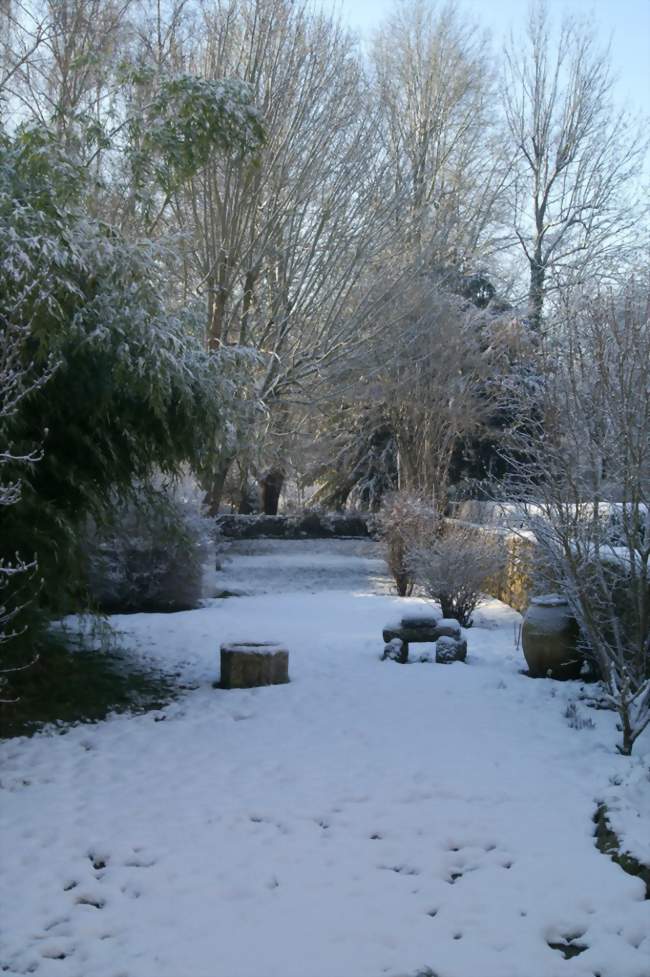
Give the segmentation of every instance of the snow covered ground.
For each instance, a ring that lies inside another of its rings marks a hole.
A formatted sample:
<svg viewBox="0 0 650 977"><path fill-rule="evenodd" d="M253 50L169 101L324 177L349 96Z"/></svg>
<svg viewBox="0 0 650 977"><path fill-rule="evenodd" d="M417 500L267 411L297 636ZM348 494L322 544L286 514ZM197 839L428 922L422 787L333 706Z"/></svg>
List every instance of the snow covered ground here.
<svg viewBox="0 0 650 977"><path fill-rule="evenodd" d="M513 639L517 614L495 600L481 610L468 636L468 662L449 665L380 663L382 624L421 602L390 597L384 568L371 542L296 542L234 543L213 588L245 591L249 596L208 601L201 610L171 615L136 615L112 619L129 644L197 687L165 710L0 745L1 971L61 977L369 977L423 974L454 977L650 977L650 907L640 880L630 877L594 847L592 816L598 800L611 805L614 824L638 855L648 857L650 826L649 736L630 759L615 754L615 717L579 704L565 716L581 685L527 679ZM254 690L216 691L219 643L226 640L278 640L289 646L291 684ZM548 944L570 941L588 948L569 959Z"/></svg>

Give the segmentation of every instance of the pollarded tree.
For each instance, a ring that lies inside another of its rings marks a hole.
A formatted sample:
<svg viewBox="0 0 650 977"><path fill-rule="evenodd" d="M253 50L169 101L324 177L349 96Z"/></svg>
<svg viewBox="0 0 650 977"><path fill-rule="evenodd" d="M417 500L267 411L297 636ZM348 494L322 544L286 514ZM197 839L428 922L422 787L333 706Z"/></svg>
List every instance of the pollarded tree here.
<svg viewBox="0 0 650 977"><path fill-rule="evenodd" d="M561 284L585 282L604 270L614 270L630 252L644 246L640 229L649 210L639 203L638 182L647 143L642 139L626 113L613 105L611 67L608 52L598 48L593 28L588 23L564 19L556 39L543 0L534 0L530 7L525 41L512 40L506 52L503 100L513 162L510 199L515 235L527 263L529 276L528 302L531 325L540 328L545 299L551 290Z"/></svg>
<svg viewBox="0 0 650 977"><path fill-rule="evenodd" d="M388 287L378 282L371 312L376 326L365 334L363 346L331 372L308 428L311 438L307 470L318 485L317 500L341 507L348 502L377 509L384 493L398 488L435 499L444 513L451 490L485 490L481 483L503 467L497 444L508 420L498 399L502 384L530 371L530 346L526 329L511 307L496 296L494 286L484 275L464 276L454 272L428 272L416 268Z"/></svg>

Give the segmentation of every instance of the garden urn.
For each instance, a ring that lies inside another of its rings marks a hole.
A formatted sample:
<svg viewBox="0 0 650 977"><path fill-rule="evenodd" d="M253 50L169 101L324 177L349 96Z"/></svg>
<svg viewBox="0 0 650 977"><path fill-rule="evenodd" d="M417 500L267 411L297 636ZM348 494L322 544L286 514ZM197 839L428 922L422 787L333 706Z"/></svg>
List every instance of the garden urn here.
<svg viewBox="0 0 650 977"><path fill-rule="evenodd" d="M526 612L522 627L522 643L524 656L528 665L530 675L534 677L546 676L556 679L577 679L580 674L584 658L578 649L578 627L565 598L557 594L549 594L533 598Z"/></svg>

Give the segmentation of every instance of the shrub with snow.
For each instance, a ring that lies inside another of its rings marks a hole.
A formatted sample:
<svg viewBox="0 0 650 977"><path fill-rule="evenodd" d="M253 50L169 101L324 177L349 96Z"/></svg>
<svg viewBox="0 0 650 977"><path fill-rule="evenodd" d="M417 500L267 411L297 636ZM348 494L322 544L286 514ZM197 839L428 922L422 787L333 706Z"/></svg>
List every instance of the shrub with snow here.
<svg viewBox="0 0 650 977"><path fill-rule="evenodd" d="M390 571L394 578L399 596L408 596L412 593L415 581L409 555L412 550L435 537L439 523L436 507L432 500L427 500L417 495L405 492L399 492L386 497L377 517L377 531L386 548L385 557Z"/></svg>
<svg viewBox="0 0 650 977"><path fill-rule="evenodd" d="M110 525L102 528L94 526L89 531L86 545L87 561L87 582L90 601L101 610L112 613L140 611L177 611L196 607L202 595L202 580L208 542L213 529L212 522L203 515L198 494L191 486L181 485L173 487L138 487L130 501L117 507Z"/></svg>
<svg viewBox="0 0 650 977"><path fill-rule="evenodd" d="M503 567L505 555L500 539L491 533L482 532L478 529L457 526L424 543L410 547L407 556L407 562L413 579L422 586L427 595L439 602L445 618L455 618L464 628L472 625L472 614L482 597L489 578L499 574Z"/></svg>

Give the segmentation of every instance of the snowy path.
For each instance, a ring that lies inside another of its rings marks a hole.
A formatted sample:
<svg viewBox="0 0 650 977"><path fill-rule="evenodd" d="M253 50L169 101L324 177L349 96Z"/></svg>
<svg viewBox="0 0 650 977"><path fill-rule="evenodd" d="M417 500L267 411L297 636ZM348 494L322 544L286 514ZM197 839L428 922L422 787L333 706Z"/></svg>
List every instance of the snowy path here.
<svg viewBox="0 0 650 977"><path fill-rule="evenodd" d="M650 977L650 905L641 882L628 876L594 847L591 819L596 801L616 791L611 782L636 776L643 793L642 762L616 756L613 716L589 711L594 727L570 729L563 714L578 685L533 681L517 673L522 663L513 646L514 613L495 601L478 613L466 665L399 665L380 661L382 624L406 603L386 594L382 566L369 543L239 545L218 579L219 586L247 590L252 596L208 602L204 609L177 615L137 615L114 620L145 653L179 670L199 687L161 713L114 719L57 736L9 741L0 746L0 835L2 850L0 966L6 973L66 977L375 977L431 973L444 977ZM278 639L290 646L291 685L229 692L213 689L220 640ZM589 949L568 960L547 944L571 937Z"/></svg>

